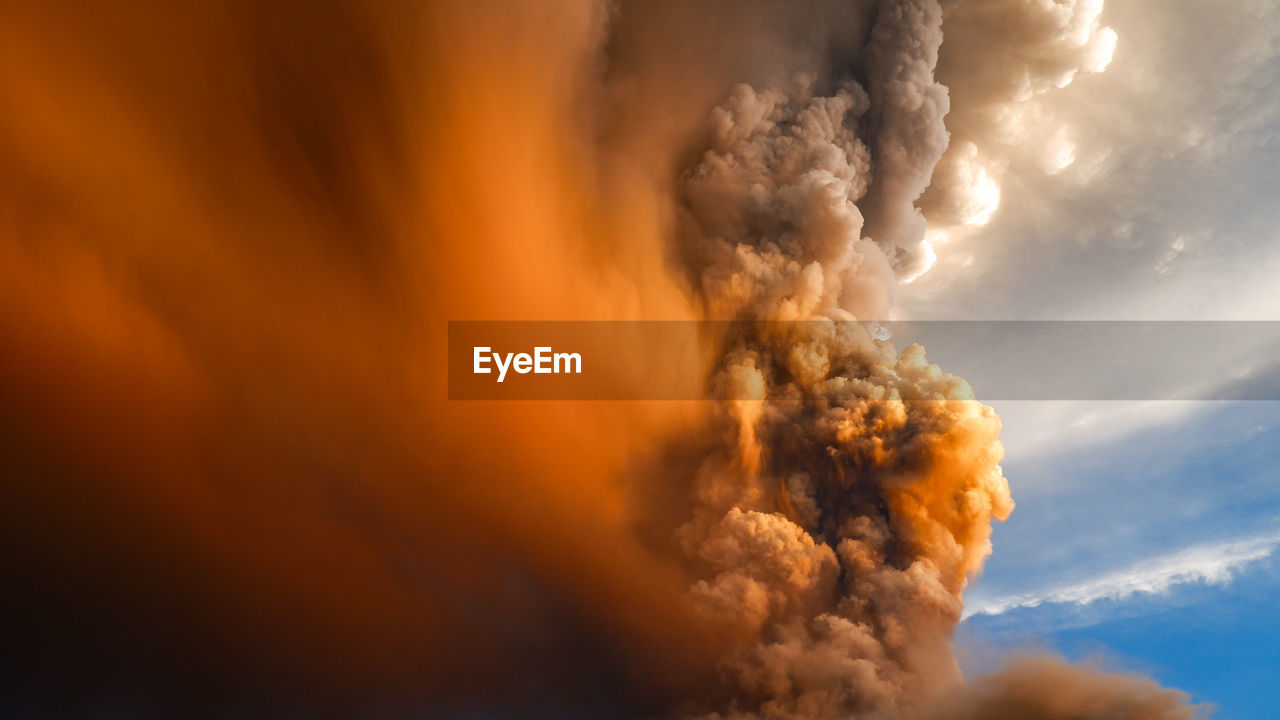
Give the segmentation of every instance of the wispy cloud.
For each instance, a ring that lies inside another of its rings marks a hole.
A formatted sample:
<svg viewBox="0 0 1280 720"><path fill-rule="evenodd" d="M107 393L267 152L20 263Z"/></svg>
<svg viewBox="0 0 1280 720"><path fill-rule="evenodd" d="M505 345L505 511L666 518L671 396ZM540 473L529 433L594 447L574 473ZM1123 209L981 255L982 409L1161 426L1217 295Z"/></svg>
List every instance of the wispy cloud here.
<svg viewBox="0 0 1280 720"><path fill-rule="evenodd" d="M1135 595L1163 593L1176 586L1192 583L1225 584L1244 566L1270 557L1280 545L1280 531L1227 542L1194 546L1174 553L1155 557L1117 571L1103 574L1078 583L1051 588L1040 591L978 601L965 608L965 616L982 615L999 615L1014 609L1036 607L1046 604L1062 604L1085 605L1104 599L1119 600Z"/></svg>

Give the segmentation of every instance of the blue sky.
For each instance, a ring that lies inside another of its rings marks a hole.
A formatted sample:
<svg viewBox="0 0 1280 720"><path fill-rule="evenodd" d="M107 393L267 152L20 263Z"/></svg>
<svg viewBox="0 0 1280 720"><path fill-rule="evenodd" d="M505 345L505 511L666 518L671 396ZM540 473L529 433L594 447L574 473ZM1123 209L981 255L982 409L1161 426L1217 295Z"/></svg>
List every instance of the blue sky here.
<svg viewBox="0 0 1280 720"><path fill-rule="evenodd" d="M900 316L907 319L1280 320L1280 0L1111 1L1101 16L1120 38L1110 67L1046 97L1044 111L1074 146L1075 163L1054 175L1015 155L1005 175L1000 206L987 228L937 245L937 265L901 291ZM1038 402L993 402L1004 421L1005 467L1018 509L994 534L994 555L966 595L967 613L956 638L966 672L979 675L1014 653L1048 651L1154 677L1216 707L1214 718L1245 720L1280 717L1280 441L1280 402ZM1275 364L1274 350L1241 349L1242 362L1255 369Z"/></svg>
<svg viewBox="0 0 1280 720"><path fill-rule="evenodd" d="M1280 713L1280 699L1276 692L1276 668L1280 666L1280 623L1276 623L1274 598L1280 589L1280 565L1272 557L1239 573L1233 582L1222 586L1188 586L1155 598L1137 598L1124 602L1101 601L1083 624L1067 623L1055 630L1054 616L1063 610L1054 607L1016 612L1003 623L978 615L963 624L959 637L962 654L1026 652L1045 648L1079 661L1097 662L1108 668L1138 672L1190 693L1194 701L1214 707L1213 718L1232 720L1277 717ZM979 674L984 666L975 662L966 669Z"/></svg>
<svg viewBox="0 0 1280 720"><path fill-rule="evenodd" d="M1240 720L1280 716L1280 694L1274 690L1280 670L1280 617L1274 603L1280 583L1280 403L1168 403L1184 415L1181 420L1120 435L1115 441L1070 446L1057 450L1012 447L1005 467L1020 505L1008 522L994 531L995 552L984 574L970 590L967 605L971 615L962 626L958 640L970 674L983 672L1011 653L1047 650L1153 676L1164 683L1189 691L1197 701L1218 706L1214 717Z"/></svg>

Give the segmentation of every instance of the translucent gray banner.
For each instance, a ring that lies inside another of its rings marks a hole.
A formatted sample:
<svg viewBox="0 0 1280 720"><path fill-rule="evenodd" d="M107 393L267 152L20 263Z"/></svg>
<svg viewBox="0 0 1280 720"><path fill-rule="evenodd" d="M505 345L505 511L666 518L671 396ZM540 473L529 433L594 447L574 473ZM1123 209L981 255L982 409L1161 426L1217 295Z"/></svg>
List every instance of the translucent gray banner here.
<svg viewBox="0 0 1280 720"><path fill-rule="evenodd" d="M969 381L979 399L1000 400L1280 400L1280 322L1234 321L963 321L955 322L896 322L883 325L898 347L914 342L923 345L931 362Z"/></svg>
<svg viewBox="0 0 1280 720"><path fill-rule="evenodd" d="M1255 401L1280 400L1280 322L1260 321L896 321L850 323L850 329L889 341L900 350L913 342L924 347L930 362L970 383L978 400L1154 400ZM793 337L830 332L833 323L661 322L449 322L449 398L456 400L707 400L707 381L726 338L766 336L782 327Z"/></svg>

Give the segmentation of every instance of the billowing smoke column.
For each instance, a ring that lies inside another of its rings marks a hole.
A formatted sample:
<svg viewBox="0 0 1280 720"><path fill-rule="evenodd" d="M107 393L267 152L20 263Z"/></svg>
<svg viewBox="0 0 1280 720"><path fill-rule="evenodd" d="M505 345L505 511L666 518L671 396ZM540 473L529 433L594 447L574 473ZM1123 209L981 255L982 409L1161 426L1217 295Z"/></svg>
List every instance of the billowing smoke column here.
<svg viewBox="0 0 1280 720"><path fill-rule="evenodd" d="M1042 661L1026 663L972 688L964 688L950 643L966 584L990 552L991 522L1007 518L1014 505L1000 467L999 418L974 399L968 384L928 363L919 345L899 351L861 322L888 316L897 279L925 272L931 259L920 197L929 192L939 225L978 225L994 211L1001 150L981 121L984 112L1011 117L1037 92L1066 82L1078 70L1101 70L1096 47L1114 40L1096 22L1101 3L1005 2L951 3L959 23L994 15L1012 39L998 57L974 69L1015 76L980 95L981 107L962 108L963 139L948 150L949 90L935 79L945 15L938 0L888 0L878 4L861 60L862 78L800 76L788 87L737 86L712 114L710 148L681 178L682 213L678 241L708 318L747 320L730 331L712 385L727 407L694 482L695 510L676 535L699 579L689 597L708 620L731 628L740 643L720 663L721 699L691 704L685 712L723 717L800 718L929 717L1189 717L1180 695L1128 678L1101 675ZM1053 58L1038 43L1059 50Z"/></svg>

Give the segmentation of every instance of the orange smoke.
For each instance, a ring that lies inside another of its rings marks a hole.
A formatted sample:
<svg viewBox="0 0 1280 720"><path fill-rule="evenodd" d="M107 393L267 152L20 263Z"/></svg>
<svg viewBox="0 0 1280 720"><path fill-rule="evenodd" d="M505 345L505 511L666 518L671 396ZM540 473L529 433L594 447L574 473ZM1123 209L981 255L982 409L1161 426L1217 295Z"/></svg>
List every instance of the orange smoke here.
<svg viewBox="0 0 1280 720"><path fill-rule="evenodd" d="M86 705L123 692L121 701L337 707L380 699L411 704L469 697L505 674L532 679L503 703L538 702L594 677L580 703L623 704L623 681L660 690L681 680L682 657L698 665L700 634L680 600L686 580L632 537L626 499L615 480L633 453L690 413L676 406L449 404L443 395L446 319L687 317L686 302L666 271L646 179L598 164L584 107L606 17L591 3L499 7L210 4L135 3L76 8L10 5L3 11L0 247L6 488L6 571L32 624L15 645L34 686L82 685Z"/></svg>

